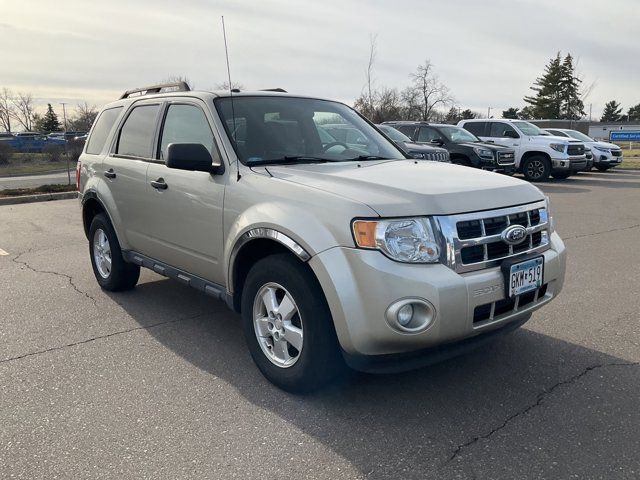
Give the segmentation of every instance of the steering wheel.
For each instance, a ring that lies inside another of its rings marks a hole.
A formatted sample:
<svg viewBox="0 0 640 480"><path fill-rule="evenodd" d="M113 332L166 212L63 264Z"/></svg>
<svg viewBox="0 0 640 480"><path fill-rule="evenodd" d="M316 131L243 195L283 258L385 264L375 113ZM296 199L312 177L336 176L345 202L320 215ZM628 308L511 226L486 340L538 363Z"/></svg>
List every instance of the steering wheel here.
<svg viewBox="0 0 640 480"><path fill-rule="evenodd" d="M335 146L340 146L344 148L344 150L348 150L350 148L345 143L336 141L335 142L331 142L323 146L322 151L324 153L325 153L331 148Z"/></svg>

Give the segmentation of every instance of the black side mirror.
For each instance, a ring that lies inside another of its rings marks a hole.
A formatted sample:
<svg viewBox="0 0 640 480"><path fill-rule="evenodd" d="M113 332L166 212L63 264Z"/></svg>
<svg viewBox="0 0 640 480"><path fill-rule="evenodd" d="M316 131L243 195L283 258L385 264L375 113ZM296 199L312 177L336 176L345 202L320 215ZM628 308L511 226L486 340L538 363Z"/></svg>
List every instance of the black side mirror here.
<svg viewBox="0 0 640 480"><path fill-rule="evenodd" d="M435 138L431 140L430 143L438 146L442 146L444 143L442 139L438 138Z"/></svg>
<svg viewBox="0 0 640 480"><path fill-rule="evenodd" d="M168 168L178 169L192 171L199 171L211 173L221 173L222 164L214 161L208 149L203 144L189 143L172 143L168 145L166 162L165 163Z"/></svg>
<svg viewBox="0 0 640 480"><path fill-rule="evenodd" d="M518 133L512 130L505 130L503 134L504 136L504 137L517 139L519 137Z"/></svg>

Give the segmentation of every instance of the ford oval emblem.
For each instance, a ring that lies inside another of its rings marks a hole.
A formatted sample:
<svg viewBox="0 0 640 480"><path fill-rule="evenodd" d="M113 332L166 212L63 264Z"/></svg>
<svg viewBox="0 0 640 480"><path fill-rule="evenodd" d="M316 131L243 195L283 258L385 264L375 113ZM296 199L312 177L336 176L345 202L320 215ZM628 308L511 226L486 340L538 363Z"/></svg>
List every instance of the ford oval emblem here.
<svg viewBox="0 0 640 480"><path fill-rule="evenodd" d="M527 236L527 232L526 228L520 225L511 225L502 232L501 237L504 242L510 245L516 245L522 243Z"/></svg>

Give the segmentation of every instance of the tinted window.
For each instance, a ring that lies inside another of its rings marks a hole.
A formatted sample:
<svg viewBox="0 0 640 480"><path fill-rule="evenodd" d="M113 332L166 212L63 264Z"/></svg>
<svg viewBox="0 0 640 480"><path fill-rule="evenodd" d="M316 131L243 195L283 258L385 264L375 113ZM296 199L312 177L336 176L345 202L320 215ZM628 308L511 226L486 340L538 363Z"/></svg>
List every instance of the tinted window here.
<svg viewBox="0 0 640 480"><path fill-rule="evenodd" d="M490 126L490 130L489 137L506 137L505 132L509 131L518 134L513 127L506 123L498 122L491 122Z"/></svg>
<svg viewBox="0 0 640 480"><path fill-rule="evenodd" d="M160 151L160 159L166 159L168 145L172 143L196 143L204 145L210 152L213 158L218 158L213 135L208 122L204 113L200 108L192 105L170 105L167 111L162 131Z"/></svg>
<svg viewBox="0 0 640 480"><path fill-rule="evenodd" d="M468 122L464 123L463 128L477 136L485 136L485 128L486 122Z"/></svg>
<svg viewBox="0 0 640 480"><path fill-rule="evenodd" d="M118 144L117 153L121 155L132 156L144 158L152 158L152 144L159 105L143 105L133 109L124 124L121 130Z"/></svg>
<svg viewBox="0 0 640 480"><path fill-rule="evenodd" d="M95 126L87 142L86 153L91 154L100 154L108 136L116 120L120 114L122 107L115 108L104 110L97 119Z"/></svg>
<svg viewBox="0 0 640 480"><path fill-rule="evenodd" d="M441 136L435 129L427 127L420 127L418 138L418 142L430 142L433 140L442 138Z"/></svg>
<svg viewBox="0 0 640 480"><path fill-rule="evenodd" d="M409 125L399 125L394 127L395 128L405 135L411 139L413 139L413 138L415 131L415 126Z"/></svg>

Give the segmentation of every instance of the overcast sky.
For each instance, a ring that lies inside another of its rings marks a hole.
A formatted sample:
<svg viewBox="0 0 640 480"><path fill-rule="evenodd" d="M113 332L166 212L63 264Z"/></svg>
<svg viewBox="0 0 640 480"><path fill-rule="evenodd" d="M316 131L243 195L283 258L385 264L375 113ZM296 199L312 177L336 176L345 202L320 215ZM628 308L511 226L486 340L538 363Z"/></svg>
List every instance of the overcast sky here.
<svg viewBox="0 0 640 480"><path fill-rule="evenodd" d="M33 93L40 103L52 102L58 111L60 102L78 103L85 100L98 106L115 99L126 89L160 81L171 75L185 75L201 90L227 80L220 17L225 15L233 81L250 88L284 87L287 91L337 99L351 103L362 90L371 34L377 34L377 62L375 72L377 85L402 88L408 83L408 74L429 57L442 81L449 86L460 107L486 112L489 107L498 112L511 106L523 107L522 97L556 51L569 52L578 60L578 69L587 84L596 84L585 104L593 103L593 116L598 118L606 100L617 99L626 108L640 102L640 49L638 23L640 17L637 0L420 0L370 1L326 0L307 1L121 0L0 0L0 86Z"/></svg>

